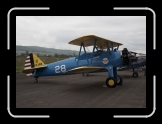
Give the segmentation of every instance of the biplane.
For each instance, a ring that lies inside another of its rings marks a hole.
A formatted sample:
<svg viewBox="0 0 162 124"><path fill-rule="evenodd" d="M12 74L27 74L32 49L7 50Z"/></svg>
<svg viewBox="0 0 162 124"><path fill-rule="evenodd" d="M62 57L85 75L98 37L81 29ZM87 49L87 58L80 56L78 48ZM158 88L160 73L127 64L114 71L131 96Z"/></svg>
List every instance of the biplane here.
<svg viewBox="0 0 162 124"><path fill-rule="evenodd" d="M87 35L75 39L69 42L69 44L80 46L80 48L79 55L75 57L47 64L45 64L41 61L39 57L37 57L34 53L30 53L27 57L25 61L24 69L22 72L26 74L28 76L32 76L35 78L35 82L38 82L38 78L42 76L48 76L63 75L70 74L85 73L89 73L99 71L105 69L108 73L108 77L106 80L106 85L111 88L117 87L115 86L117 85L121 85L123 81L122 77L117 74L117 67L121 66L122 62L122 60L121 55L119 50L119 46L123 44L106 39L93 35ZM85 47L89 47L87 46L93 46L93 48L92 52L87 52L85 48ZM80 53L83 48L84 52L82 54Z"/></svg>
<svg viewBox="0 0 162 124"><path fill-rule="evenodd" d="M121 52L122 62L121 66L117 67L118 72L119 71L123 70L132 69L133 71L133 72L132 76L134 77L138 77L138 70L141 66L142 70L144 70L144 76L146 76L146 54L137 53L136 52L128 51L127 48L123 48L123 50ZM136 55L138 54L138 56Z"/></svg>

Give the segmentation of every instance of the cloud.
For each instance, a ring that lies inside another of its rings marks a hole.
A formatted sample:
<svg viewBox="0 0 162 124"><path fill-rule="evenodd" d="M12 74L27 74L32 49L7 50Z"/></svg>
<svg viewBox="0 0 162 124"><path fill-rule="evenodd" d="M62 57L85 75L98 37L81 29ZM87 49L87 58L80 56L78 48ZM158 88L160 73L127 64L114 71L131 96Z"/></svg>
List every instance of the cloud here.
<svg viewBox="0 0 162 124"><path fill-rule="evenodd" d="M87 34L92 34L114 41L119 42L123 44L120 49L124 48L128 48L129 50L133 50L137 52L142 51L146 53L146 16L17 16L16 19L16 45L31 46L39 46L51 48L64 49L79 50L78 46L71 45L67 44L72 40Z"/></svg>

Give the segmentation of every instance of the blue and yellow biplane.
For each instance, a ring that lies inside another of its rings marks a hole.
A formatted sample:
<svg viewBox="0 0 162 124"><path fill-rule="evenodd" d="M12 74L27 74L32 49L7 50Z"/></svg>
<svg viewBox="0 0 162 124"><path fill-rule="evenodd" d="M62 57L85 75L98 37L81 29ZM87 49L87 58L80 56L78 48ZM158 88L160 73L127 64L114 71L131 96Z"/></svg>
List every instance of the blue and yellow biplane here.
<svg viewBox="0 0 162 124"><path fill-rule="evenodd" d="M106 80L106 85L111 88L113 88L117 85L121 85L123 81L122 77L117 74L117 67L121 66L123 60L121 54L119 50L119 46L123 44L106 39L93 35L86 35L73 40L68 43L70 44L80 46L80 48L79 55L75 57L55 62L48 64L44 64L34 53L30 53L27 57L25 63L24 69L22 72L26 74L28 76L32 76L35 78L35 82L38 82L38 77L45 76L65 75L66 74L88 73L95 72L103 70L106 70L108 73L108 77ZM85 47L89 47L87 46L93 46L93 51L91 52L87 52L85 48ZM81 54L81 51L83 47L84 52L85 53Z"/></svg>

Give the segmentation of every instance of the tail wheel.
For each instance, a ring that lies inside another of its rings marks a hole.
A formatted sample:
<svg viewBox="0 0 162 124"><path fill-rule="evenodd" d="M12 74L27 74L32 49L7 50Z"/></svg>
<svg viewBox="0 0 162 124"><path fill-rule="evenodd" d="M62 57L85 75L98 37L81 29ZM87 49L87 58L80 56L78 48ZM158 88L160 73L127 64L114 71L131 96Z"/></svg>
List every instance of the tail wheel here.
<svg viewBox="0 0 162 124"><path fill-rule="evenodd" d="M138 77L138 73L137 72L133 72L133 76L132 74L133 77Z"/></svg>
<svg viewBox="0 0 162 124"><path fill-rule="evenodd" d="M118 75L117 81L117 85L122 85L123 80L122 77Z"/></svg>
<svg viewBox="0 0 162 124"><path fill-rule="evenodd" d="M37 77L34 81L36 84L38 81Z"/></svg>
<svg viewBox="0 0 162 124"><path fill-rule="evenodd" d="M106 79L106 85L111 88L114 88L115 87L117 83L117 79L112 77L110 77Z"/></svg>

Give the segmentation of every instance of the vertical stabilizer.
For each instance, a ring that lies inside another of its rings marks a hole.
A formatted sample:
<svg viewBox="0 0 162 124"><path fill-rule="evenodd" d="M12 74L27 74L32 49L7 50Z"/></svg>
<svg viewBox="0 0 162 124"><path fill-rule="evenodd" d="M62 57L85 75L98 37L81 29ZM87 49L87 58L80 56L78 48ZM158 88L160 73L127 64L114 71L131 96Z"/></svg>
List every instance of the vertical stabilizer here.
<svg viewBox="0 0 162 124"><path fill-rule="evenodd" d="M40 60L41 59L34 54L35 53L30 53L27 57L25 61L23 73L24 73L28 76L32 76L32 72L33 73L35 68L39 68L39 66L41 66L46 67L42 65L44 65L44 63Z"/></svg>

